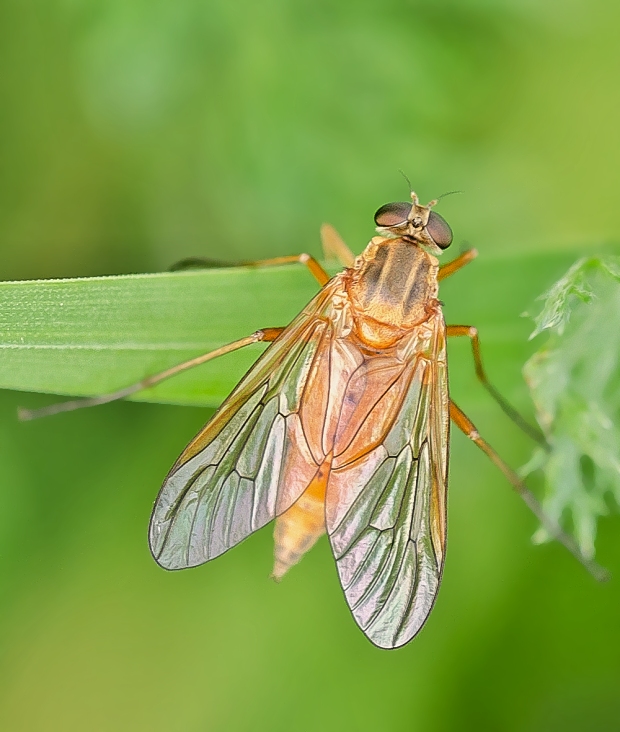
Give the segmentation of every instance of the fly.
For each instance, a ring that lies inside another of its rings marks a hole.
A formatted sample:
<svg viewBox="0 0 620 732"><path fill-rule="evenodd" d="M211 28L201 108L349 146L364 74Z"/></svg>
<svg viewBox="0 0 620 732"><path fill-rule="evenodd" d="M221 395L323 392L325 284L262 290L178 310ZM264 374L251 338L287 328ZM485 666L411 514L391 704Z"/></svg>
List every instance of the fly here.
<svg viewBox="0 0 620 732"><path fill-rule="evenodd" d="M272 577L279 580L327 532L344 594L355 621L371 642L382 648L397 648L410 641L424 625L437 596L445 560L449 430L451 421L489 456L551 534L563 543L590 572L600 578L603 570L581 553L576 543L545 515L532 493L480 435L473 424L449 396L446 345L447 337L470 338L477 376L511 419L538 441L545 439L503 399L488 381L482 365L477 330L469 325L445 325L437 284L476 258L476 250L466 251L441 268L437 258L452 243L452 231L445 220L411 192L411 202L387 203L374 214L378 234L356 258L331 226L322 227L325 253L338 259L345 268L332 279L312 256L304 254L252 263L259 266L297 262L305 264L323 288L286 328L267 328L111 394L61 404L20 415L26 419L125 397L190 367L259 341L271 343L200 433L189 443L166 477L155 504L150 522L149 544L157 564L171 571L196 566L214 559L274 519L275 559Z"/></svg>

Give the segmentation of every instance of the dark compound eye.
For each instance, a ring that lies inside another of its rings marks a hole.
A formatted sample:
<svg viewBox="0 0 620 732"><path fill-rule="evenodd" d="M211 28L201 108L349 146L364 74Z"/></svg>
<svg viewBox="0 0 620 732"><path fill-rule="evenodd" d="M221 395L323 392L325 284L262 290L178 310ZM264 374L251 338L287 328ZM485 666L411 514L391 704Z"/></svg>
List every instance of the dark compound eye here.
<svg viewBox="0 0 620 732"><path fill-rule="evenodd" d="M396 202L386 204L379 208L375 214L374 219L377 226L386 227L396 226L407 221L408 216L411 211L412 204L403 202Z"/></svg>
<svg viewBox="0 0 620 732"><path fill-rule="evenodd" d="M447 222L438 214L431 211L427 223L426 230L436 245L443 249L449 247L453 238L453 234L451 229Z"/></svg>

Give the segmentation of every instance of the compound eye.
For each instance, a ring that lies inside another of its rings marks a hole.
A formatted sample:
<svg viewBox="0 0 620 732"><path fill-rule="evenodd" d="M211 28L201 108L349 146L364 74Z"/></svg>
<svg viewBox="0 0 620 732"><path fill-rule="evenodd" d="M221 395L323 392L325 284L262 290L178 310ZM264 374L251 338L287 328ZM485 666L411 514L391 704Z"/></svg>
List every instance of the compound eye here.
<svg viewBox="0 0 620 732"><path fill-rule="evenodd" d="M374 219L377 226L384 227L391 227L400 225L406 222L411 211L412 204L404 202L396 202L386 204L379 208L375 214Z"/></svg>
<svg viewBox="0 0 620 732"><path fill-rule="evenodd" d="M436 245L445 250L452 243L453 235L451 228L445 220L438 214L432 211L431 210L427 223L426 230Z"/></svg>

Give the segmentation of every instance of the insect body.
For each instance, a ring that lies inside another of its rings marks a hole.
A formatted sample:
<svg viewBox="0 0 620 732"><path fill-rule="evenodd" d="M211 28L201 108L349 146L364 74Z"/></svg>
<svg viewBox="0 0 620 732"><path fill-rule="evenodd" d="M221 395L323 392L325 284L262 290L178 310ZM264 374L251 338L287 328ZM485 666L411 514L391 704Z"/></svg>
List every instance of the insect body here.
<svg viewBox="0 0 620 732"><path fill-rule="evenodd" d="M406 643L420 629L434 602L444 563L449 413L445 344L446 330L438 297L438 260L423 247L437 252L450 243L451 235L446 223L414 198L412 204L380 208L375 220L387 235L375 237L350 268L333 278L258 360L211 421L181 455L165 482L152 515L150 535L152 552L158 563L170 570L193 566L214 558L275 518L275 577L279 579L327 530L346 598L358 624L373 643L389 649Z"/></svg>
<svg viewBox="0 0 620 732"><path fill-rule="evenodd" d="M175 571L212 560L275 518L275 579L280 579L323 534L327 532L346 599L358 625L373 643L385 649L405 645L422 627L434 603L445 559L449 424L451 420L493 460L552 536L560 540L596 578L605 578L600 567L582 555L574 540L545 515L535 497L484 440L448 394L446 337L463 335L471 339L477 376L510 418L535 439L545 443L539 432L526 423L489 383L482 367L476 328L445 325L438 298L438 281L454 273L477 255L472 249L441 268L435 256L451 244L452 233L447 223L413 194L411 203L386 204L374 215L379 234L356 259L332 229L324 229L324 239L347 267L332 280L308 254L257 263L261 265L303 261L324 287L288 327L266 329L113 393L20 413L23 419L104 403L137 392L192 366L258 341L272 342L213 417L181 455L164 482L152 513L149 536L152 555L162 567Z"/></svg>

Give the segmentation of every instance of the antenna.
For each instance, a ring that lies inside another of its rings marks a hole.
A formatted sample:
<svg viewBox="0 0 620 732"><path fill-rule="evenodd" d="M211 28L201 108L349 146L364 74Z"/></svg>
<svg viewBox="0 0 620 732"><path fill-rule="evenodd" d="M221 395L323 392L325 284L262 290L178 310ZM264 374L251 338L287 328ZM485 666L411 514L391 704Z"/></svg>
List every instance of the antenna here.
<svg viewBox="0 0 620 732"><path fill-rule="evenodd" d="M401 168L399 171L401 174L405 179L408 185L410 195L413 190L411 183L411 182L408 177Z"/></svg>
<svg viewBox="0 0 620 732"><path fill-rule="evenodd" d="M438 196L436 200L438 201L445 197L452 195L459 194L464 194L464 191L458 190L454 190L456 191L452 191L444 193L439 196Z"/></svg>

